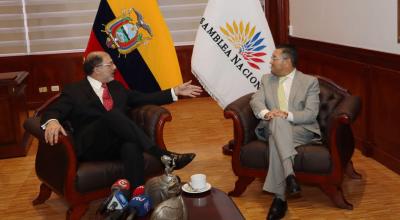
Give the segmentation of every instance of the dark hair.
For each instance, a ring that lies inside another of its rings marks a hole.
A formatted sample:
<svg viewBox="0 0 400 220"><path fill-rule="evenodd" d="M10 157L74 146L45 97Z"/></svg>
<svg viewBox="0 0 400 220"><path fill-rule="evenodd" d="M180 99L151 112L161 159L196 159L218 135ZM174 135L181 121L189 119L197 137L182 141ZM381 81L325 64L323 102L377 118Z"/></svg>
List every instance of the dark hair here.
<svg viewBox="0 0 400 220"><path fill-rule="evenodd" d="M92 74L95 67L99 65L103 62L103 58L98 54L93 54L91 55L89 54L84 61L83 65L83 69L86 75L90 75Z"/></svg>
<svg viewBox="0 0 400 220"><path fill-rule="evenodd" d="M298 57L296 48L292 45L286 44L283 45L280 45L276 47L276 49L280 49L282 50L282 54L285 58L289 58L291 61L293 67L297 67Z"/></svg>

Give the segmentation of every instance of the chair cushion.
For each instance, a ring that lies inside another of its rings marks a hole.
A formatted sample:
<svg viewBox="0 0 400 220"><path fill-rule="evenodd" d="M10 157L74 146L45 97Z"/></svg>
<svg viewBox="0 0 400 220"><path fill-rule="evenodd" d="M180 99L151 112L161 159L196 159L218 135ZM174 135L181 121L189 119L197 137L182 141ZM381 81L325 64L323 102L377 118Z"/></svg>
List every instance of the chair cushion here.
<svg viewBox="0 0 400 220"><path fill-rule="evenodd" d="M331 167L332 163L330 153L328 149L325 145L319 144L307 144L296 147L298 153L295 158L294 170L299 172L303 172L321 174L329 174L331 171Z"/></svg>
<svg viewBox="0 0 400 220"><path fill-rule="evenodd" d="M298 153L295 158L294 170L300 172L305 172L322 174L326 174L330 173L331 169L331 160L330 156L329 151L325 145L317 144L307 144L296 147ZM249 143L245 145L241 148L241 153L240 157L241 165L248 168L263 169L267 170L269 161L269 152L267 144L265 142L258 140Z"/></svg>
<svg viewBox="0 0 400 220"><path fill-rule="evenodd" d="M77 191L83 193L100 189L110 187L118 179L122 178L124 172L122 163L119 161L95 161L91 162L81 162L78 167L76 179L76 185ZM158 174L163 171L163 166L159 160L152 156L144 152L145 172L145 177L153 176Z"/></svg>
<svg viewBox="0 0 400 220"><path fill-rule="evenodd" d="M266 169L268 166L269 156L269 152L267 149L266 143L262 141L258 140L254 141L253 141L241 147L240 159L242 166L250 168L262 169Z"/></svg>

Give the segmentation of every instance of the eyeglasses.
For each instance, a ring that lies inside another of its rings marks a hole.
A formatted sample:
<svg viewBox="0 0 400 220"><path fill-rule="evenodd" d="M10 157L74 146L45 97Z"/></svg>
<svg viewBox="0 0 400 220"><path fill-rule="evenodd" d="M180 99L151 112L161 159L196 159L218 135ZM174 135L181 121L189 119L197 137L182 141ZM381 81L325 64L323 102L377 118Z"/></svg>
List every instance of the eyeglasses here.
<svg viewBox="0 0 400 220"><path fill-rule="evenodd" d="M112 66L115 64L112 62L108 63L105 63L97 65L96 67L107 66Z"/></svg>
<svg viewBox="0 0 400 220"><path fill-rule="evenodd" d="M284 60L289 58L286 57L271 57L271 60L275 61L276 60Z"/></svg>

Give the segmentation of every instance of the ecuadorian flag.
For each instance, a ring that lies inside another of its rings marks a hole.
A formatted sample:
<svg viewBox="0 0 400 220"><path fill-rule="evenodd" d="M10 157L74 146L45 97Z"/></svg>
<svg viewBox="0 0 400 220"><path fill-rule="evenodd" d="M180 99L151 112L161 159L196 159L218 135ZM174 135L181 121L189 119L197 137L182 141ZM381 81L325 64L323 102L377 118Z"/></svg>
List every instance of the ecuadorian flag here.
<svg viewBox="0 0 400 220"><path fill-rule="evenodd" d="M182 83L182 78L176 54L171 35L163 18L156 0L101 0L84 56L93 51L104 51L110 54L117 68L115 75L115 79L119 81L127 87L144 92L151 92L158 91L170 88Z"/></svg>

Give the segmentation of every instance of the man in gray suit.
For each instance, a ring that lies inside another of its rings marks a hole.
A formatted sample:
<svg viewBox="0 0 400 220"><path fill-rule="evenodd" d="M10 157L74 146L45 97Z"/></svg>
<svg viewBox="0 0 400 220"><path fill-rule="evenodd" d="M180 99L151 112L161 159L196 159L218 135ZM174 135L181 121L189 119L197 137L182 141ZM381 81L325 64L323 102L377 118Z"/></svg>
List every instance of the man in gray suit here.
<svg viewBox="0 0 400 220"><path fill-rule="evenodd" d="M256 129L257 138L268 141L269 145L269 166L268 173L263 188L265 190L275 194L275 197L268 213L267 219L280 219L284 217L287 209L287 205L285 191L292 195L300 193L300 185L297 183L293 169L294 158L297 153L296 146L320 139L320 130L316 119L318 114L319 106L319 86L318 81L315 77L304 74L296 69L297 57L297 53L294 47L289 45L281 45L273 52L271 60L271 74L264 75L261 80L261 87L252 97L250 104L255 115L261 120Z"/></svg>

